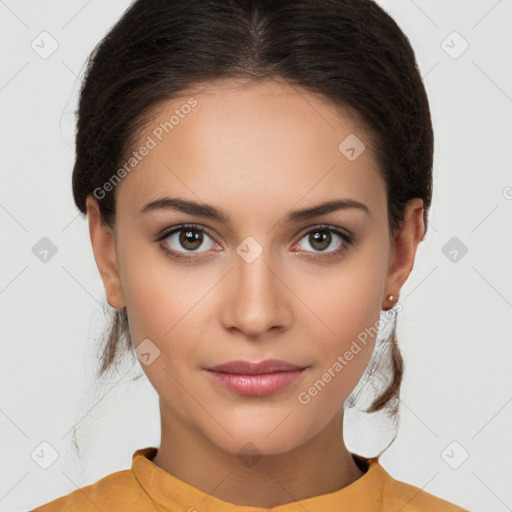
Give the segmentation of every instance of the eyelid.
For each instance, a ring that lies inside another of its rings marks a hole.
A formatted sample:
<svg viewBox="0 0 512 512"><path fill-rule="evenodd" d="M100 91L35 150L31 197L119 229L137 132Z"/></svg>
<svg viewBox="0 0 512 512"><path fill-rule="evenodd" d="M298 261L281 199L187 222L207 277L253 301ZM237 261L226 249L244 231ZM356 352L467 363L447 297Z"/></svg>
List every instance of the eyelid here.
<svg viewBox="0 0 512 512"><path fill-rule="evenodd" d="M300 236L301 238L306 234L312 231L317 230L321 230L323 229L332 231L336 233L341 233L350 240L353 241L355 240L355 236L351 232L344 228L325 223L321 224L314 224L300 231L296 236Z"/></svg>
<svg viewBox="0 0 512 512"><path fill-rule="evenodd" d="M180 224L170 227L166 228L157 236L156 241L160 241L164 240L173 234L177 232L183 231L187 229L191 229L203 232L207 234L211 238L214 240L216 238L209 229L201 225L192 223L183 223L185 224Z"/></svg>

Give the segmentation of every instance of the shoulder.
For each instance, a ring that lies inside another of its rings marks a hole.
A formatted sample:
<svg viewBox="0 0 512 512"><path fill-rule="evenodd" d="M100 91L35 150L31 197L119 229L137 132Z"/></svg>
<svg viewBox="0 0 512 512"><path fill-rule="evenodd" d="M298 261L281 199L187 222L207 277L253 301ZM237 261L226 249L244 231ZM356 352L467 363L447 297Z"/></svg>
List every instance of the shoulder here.
<svg viewBox="0 0 512 512"><path fill-rule="evenodd" d="M382 497L383 511L399 510L402 512L469 512L465 509L452 503L427 492L420 488L393 478L377 461L378 471L380 472L382 481Z"/></svg>
<svg viewBox="0 0 512 512"><path fill-rule="evenodd" d="M151 510L152 503L147 501L148 497L139 486L133 473L130 468L107 475L93 484L79 488L68 494L31 510L31 512L97 512L103 510L111 512L137 510L142 506L146 505L145 510Z"/></svg>

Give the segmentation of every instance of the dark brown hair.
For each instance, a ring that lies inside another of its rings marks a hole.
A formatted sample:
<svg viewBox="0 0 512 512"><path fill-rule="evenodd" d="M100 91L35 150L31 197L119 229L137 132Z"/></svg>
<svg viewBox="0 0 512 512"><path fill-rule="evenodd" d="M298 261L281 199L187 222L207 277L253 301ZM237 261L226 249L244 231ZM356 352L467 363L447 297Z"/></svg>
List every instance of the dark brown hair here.
<svg viewBox="0 0 512 512"><path fill-rule="evenodd" d="M154 108L195 85L221 79L282 80L306 91L319 93L360 120L366 129L375 160L386 183L390 234L400 227L407 201L417 197L423 199L425 228L432 192L433 133L427 96L409 40L390 16L374 2L368 0L136 0L89 55L81 90L77 115L76 156L72 180L74 199L79 210L86 215L86 198L110 179L133 148L137 136ZM397 343L394 323L391 335L382 342L388 352L387 381L366 411L397 410L403 363ZM132 346L126 308L115 311L102 351L98 376L102 375ZM98 201L104 226L115 226L115 188Z"/></svg>

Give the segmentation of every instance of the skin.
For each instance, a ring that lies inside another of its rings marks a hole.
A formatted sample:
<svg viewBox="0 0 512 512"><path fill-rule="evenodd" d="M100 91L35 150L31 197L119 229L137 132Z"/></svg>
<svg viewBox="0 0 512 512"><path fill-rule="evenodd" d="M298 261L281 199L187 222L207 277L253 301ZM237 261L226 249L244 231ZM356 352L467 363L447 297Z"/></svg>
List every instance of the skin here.
<svg viewBox="0 0 512 512"><path fill-rule="evenodd" d="M247 83L217 82L193 93L198 103L116 187L117 217L113 232L101 224L96 199L89 197L87 203L90 234L95 258L111 306L127 308L131 333L135 347L148 338L161 352L151 364L141 366L159 396L162 438L154 464L185 482L230 503L267 508L339 490L363 476L344 444L342 433L343 403L361 378L376 342L372 337L353 358L308 404L299 403L298 394L309 389L365 329L377 324L381 309L390 309L387 294L398 295L412 268L417 248L424 235L422 199L414 198L406 205L404 225L392 238L389 233L385 184L376 167L365 132L349 117L321 96L278 82ZM204 368L236 359L258 361L273 357L309 367L295 383L272 395L259 397L238 395L215 384ZM166 195L212 204L231 216L231 224L170 210L140 214L144 205ZM284 216L291 210L341 198L357 200L368 206L369 214L351 207L290 225L283 224ZM191 249L179 244L180 232L155 243L158 233L184 223L195 223L211 232ZM331 241L316 245L310 230L323 223L351 232L357 240L339 256L329 257L344 241L331 231ZM139 139L140 143L190 97L185 96L162 103ZM368 147L356 160L350 161L337 148L349 134L356 134ZM237 254L236 248L250 235L264 251L250 264ZM162 244L196 258L183 261L170 259L162 249ZM244 464L239 453L261 455L253 465Z"/></svg>

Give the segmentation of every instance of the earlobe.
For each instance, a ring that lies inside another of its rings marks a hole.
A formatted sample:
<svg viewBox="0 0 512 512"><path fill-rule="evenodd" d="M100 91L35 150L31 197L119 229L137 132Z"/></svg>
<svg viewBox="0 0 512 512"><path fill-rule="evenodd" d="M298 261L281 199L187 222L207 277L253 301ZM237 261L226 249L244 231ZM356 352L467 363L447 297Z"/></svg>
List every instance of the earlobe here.
<svg viewBox="0 0 512 512"><path fill-rule="evenodd" d="M418 245L423 239L425 232L425 228L423 218L423 200L419 198L413 198L407 203L403 221L401 226L395 234L392 241L392 257L386 278L386 282L384 304L382 309L386 310L394 306L398 300L399 293L401 288L408 278L413 267Z"/></svg>
<svg viewBox="0 0 512 512"><path fill-rule="evenodd" d="M89 230L94 257L103 283L108 303L115 308L121 308L125 306L117 262L114 234L110 228L104 225L101 221L101 216L97 202L92 196L88 196L86 201Z"/></svg>

